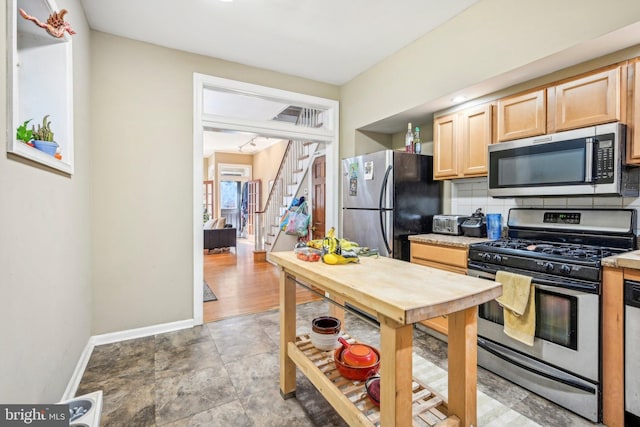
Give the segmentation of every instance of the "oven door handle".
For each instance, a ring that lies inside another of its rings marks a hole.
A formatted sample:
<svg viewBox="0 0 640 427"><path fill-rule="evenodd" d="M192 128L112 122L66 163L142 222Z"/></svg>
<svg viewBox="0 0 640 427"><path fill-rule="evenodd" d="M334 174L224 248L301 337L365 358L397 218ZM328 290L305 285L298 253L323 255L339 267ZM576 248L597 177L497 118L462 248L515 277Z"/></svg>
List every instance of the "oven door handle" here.
<svg viewBox="0 0 640 427"><path fill-rule="evenodd" d="M583 285L579 288L577 284L572 286L555 286L545 285L532 280L532 283L537 289L546 291L552 293L571 296L577 296L587 294L598 294L591 288L587 288L587 286ZM474 268L468 268L467 275L487 280L495 280L495 273L476 269ZM522 274L521 272L516 274Z"/></svg>
<svg viewBox="0 0 640 427"><path fill-rule="evenodd" d="M549 379L592 394L596 394L596 389L587 383L579 382L565 374L559 370L542 364L536 361L529 359L525 359L513 351L493 343L478 336L477 342L479 347L499 358L520 368L542 377Z"/></svg>

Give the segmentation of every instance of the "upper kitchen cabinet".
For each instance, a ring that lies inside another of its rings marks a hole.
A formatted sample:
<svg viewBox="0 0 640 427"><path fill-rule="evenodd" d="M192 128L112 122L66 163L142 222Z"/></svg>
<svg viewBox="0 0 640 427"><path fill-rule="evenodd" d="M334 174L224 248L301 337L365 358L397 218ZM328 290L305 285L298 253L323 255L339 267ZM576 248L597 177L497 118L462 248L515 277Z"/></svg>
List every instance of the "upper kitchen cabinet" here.
<svg viewBox="0 0 640 427"><path fill-rule="evenodd" d="M434 119L434 124L433 128L434 138L433 148L434 154L434 179L441 179L454 178L458 176L458 160L459 138L459 121L458 114L456 113Z"/></svg>
<svg viewBox="0 0 640 427"><path fill-rule="evenodd" d="M501 142L516 139L540 135L546 133L546 93L545 89L537 90L500 99L497 103L497 140Z"/></svg>
<svg viewBox="0 0 640 427"><path fill-rule="evenodd" d="M68 174L73 174L73 104L72 51L71 36L63 31L55 36L21 15L19 9L45 24L51 13L60 12L53 0L8 0L7 5L7 25L8 31L7 44L8 74L7 82L8 130L7 151L11 153ZM28 128L42 123L45 116L51 123L54 141L58 144L57 153L48 154L16 138L16 133L19 126L28 121Z"/></svg>
<svg viewBox="0 0 640 427"><path fill-rule="evenodd" d="M630 98L628 104L627 148L626 152L627 158L627 163L640 165L640 58L635 58L629 62L628 71L628 79L630 91Z"/></svg>
<svg viewBox="0 0 640 427"><path fill-rule="evenodd" d="M622 101L624 100L621 84L623 71L627 69L617 65L616 67L557 84L548 89L550 122L554 123L552 129L550 125L549 132L561 131L622 120L621 113L623 109Z"/></svg>
<svg viewBox="0 0 640 427"><path fill-rule="evenodd" d="M461 149L460 154L462 158L461 167L463 177L478 176L486 176L488 172L488 146L491 142L492 134L492 120L491 116L492 104L484 104L461 112Z"/></svg>
<svg viewBox="0 0 640 427"><path fill-rule="evenodd" d="M487 176L487 147L491 143L492 131L492 104L484 104L434 119L434 179L447 179L482 176Z"/></svg>

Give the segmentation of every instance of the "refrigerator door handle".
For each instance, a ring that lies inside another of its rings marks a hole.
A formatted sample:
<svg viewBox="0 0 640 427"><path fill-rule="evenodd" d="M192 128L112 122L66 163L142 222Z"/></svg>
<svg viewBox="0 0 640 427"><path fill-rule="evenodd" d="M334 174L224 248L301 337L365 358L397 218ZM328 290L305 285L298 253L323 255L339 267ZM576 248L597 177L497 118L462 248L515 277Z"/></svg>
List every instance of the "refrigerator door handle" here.
<svg viewBox="0 0 640 427"><path fill-rule="evenodd" d="M379 204L380 228L385 246L389 255L389 257L393 257L392 251L386 236L386 232L384 222L384 215L385 213L383 203L387 185L390 173L392 169L392 165L388 165L385 175L383 179L381 188L380 193Z"/></svg>

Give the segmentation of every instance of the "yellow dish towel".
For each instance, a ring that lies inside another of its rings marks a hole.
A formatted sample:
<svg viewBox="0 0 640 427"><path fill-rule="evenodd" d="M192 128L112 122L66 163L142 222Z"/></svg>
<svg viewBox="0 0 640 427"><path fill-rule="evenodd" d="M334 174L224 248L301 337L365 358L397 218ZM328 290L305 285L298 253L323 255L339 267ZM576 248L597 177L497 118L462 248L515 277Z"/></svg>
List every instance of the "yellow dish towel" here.
<svg viewBox="0 0 640 427"><path fill-rule="evenodd" d="M536 322L535 311L535 288L531 283L531 277L502 271L498 271L494 280L503 284L503 295L495 300L503 307L504 321L504 332L510 337L530 346L533 346Z"/></svg>

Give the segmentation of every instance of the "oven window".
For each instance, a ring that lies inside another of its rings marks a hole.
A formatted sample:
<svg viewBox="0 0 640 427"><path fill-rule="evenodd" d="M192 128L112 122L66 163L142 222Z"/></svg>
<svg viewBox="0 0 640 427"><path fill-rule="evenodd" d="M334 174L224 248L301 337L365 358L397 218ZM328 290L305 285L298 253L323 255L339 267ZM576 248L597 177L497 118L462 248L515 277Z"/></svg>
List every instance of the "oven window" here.
<svg viewBox="0 0 640 427"><path fill-rule="evenodd" d="M542 290L536 289L536 337L577 351L577 306L578 302L577 297L558 294ZM503 308L494 300L484 304L479 307L479 317L486 320L502 325L504 325Z"/></svg>

